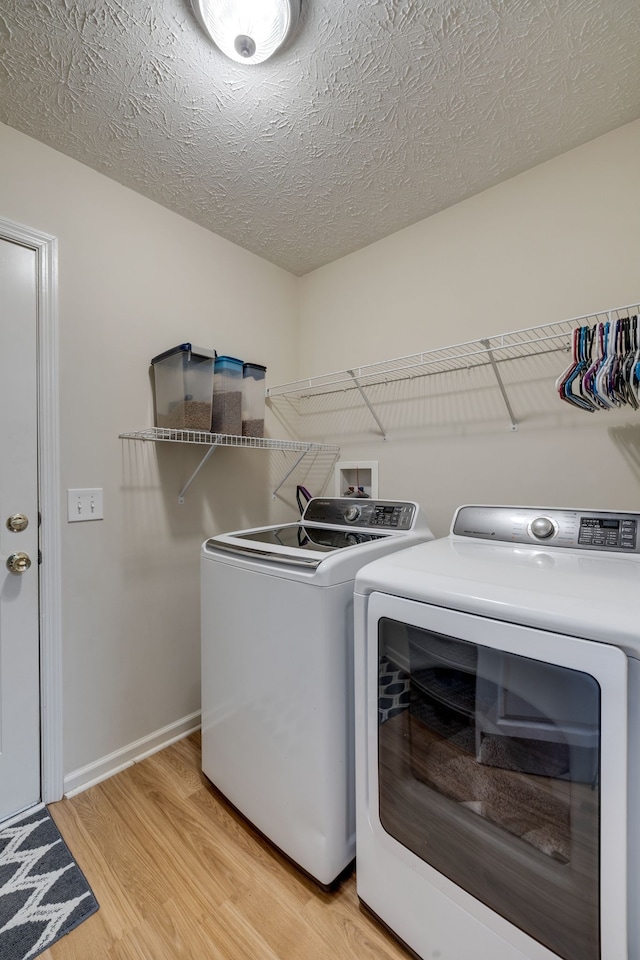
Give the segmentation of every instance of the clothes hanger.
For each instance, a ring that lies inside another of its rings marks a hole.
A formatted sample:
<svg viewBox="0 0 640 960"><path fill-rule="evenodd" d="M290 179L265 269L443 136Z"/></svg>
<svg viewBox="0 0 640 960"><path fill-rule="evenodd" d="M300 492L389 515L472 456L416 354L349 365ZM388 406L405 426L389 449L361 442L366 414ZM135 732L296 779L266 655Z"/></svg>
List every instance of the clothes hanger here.
<svg viewBox="0 0 640 960"><path fill-rule="evenodd" d="M591 412L595 410L609 410L615 407L629 406L636 410L640 409L640 319L638 314L613 318L609 312L608 320L595 323L593 327L583 326L572 330L571 349L572 357L571 362L555 383L560 398L581 409Z"/></svg>
<svg viewBox="0 0 640 960"><path fill-rule="evenodd" d="M609 376L613 358L614 329L615 323L609 320L604 324L603 347L603 360L595 379L595 389L603 404L606 409L612 409L615 404L612 399L609 387Z"/></svg>
<svg viewBox="0 0 640 960"><path fill-rule="evenodd" d="M598 322L593 329L593 336L591 348L591 362L584 374L582 380L582 386L583 396L593 404L595 409L608 409L599 396L595 388L595 379L598 371L603 361L604 353L603 341L604 337L604 326L602 322Z"/></svg>
<svg viewBox="0 0 640 960"><path fill-rule="evenodd" d="M626 318L626 351L624 361L622 367L622 378L624 383L624 387L626 402L636 410L640 407L637 391L634 387L634 372L636 364L636 357L638 349L637 326L637 315Z"/></svg>
<svg viewBox="0 0 640 960"><path fill-rule="evenodd" d="M579 367L579 346L582 328L577 328L572 331L572 338L571 349L572 357L571 362L556 382L556 388L561 399L573 405L582 406L582 404L575 403L575 400L568 386L572 377L574 377Z"/></svg>
<svg viewBox="0 0 640 960"><path fill-rule="evenodd" d="M574 330L572 343L573 363L556 384L561 398L581 409L591 412L595 409L593 402L580 394L582 375L587 367L587 360L590 356L590 347L593 337L593 331L588 327L584 326Z"/></svg>

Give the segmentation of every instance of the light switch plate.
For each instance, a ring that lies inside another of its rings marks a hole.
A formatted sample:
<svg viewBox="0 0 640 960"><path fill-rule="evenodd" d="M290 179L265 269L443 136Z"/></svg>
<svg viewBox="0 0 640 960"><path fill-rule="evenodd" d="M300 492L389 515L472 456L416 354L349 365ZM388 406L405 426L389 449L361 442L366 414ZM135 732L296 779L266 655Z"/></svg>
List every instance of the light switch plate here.
<svg viewBox="0 0 640 960"><path fill-rule="evenodd" d="M83 488L81 489L67 489L68 501L68 522L96 520L103 520L103 488Z"/></svg>

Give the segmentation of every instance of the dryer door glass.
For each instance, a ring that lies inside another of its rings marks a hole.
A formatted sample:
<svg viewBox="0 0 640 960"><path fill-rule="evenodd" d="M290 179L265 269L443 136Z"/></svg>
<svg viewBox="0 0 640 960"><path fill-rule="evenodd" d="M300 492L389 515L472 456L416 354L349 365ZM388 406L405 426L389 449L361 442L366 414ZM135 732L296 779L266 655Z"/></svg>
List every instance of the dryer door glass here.
<svg viewBox="0 0 640 960"><path fill-rule="evenodd" d="M383 618L379 623L379 810L382 827L402 844L469 893L566 960L597 960L600 956L599 904L600 734L600 686L591 675Z"/></svg>

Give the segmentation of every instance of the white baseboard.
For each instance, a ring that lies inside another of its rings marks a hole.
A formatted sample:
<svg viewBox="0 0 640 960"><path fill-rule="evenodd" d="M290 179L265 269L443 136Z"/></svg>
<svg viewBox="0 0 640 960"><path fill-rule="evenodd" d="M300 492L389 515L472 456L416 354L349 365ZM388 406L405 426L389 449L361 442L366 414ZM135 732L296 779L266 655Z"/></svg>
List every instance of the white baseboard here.
<svg viewBox="0 0 640 960"><path fill-rule="evenodd" d="M64 797L71 797L139 762L199 729L201 715L198 711L173 723L102 758L72 772L64 777Z"/></svg>

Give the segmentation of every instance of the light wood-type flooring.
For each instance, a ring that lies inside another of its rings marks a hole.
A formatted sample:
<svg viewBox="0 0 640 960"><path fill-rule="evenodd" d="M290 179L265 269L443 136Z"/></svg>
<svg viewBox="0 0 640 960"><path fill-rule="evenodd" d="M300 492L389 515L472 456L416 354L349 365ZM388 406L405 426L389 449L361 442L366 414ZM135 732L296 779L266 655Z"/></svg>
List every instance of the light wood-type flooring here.
<svg viewBox="0 0 640 960"><path fill-rule="evenodd" d="M48 807L100 903L99 911L41 955L42 960L337 960L407 960L409 954L358 904L353 873L334 893L323 893L255 832L212 787L200 771L200 737L196 733L78 795Z"/></svg>

